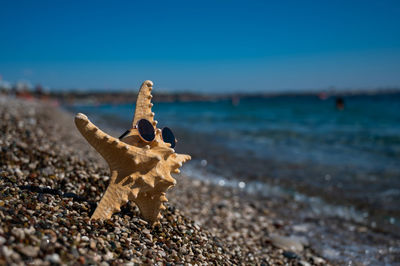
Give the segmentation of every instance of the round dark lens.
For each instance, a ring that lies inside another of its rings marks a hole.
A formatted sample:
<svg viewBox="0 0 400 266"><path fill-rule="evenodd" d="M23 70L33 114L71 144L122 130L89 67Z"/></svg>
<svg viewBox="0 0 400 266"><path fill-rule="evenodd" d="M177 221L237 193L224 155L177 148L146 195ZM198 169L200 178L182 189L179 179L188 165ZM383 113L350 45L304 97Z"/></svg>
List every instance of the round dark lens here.
<svg viewBox="0 0 400 266"><path fill-rule="evenodd" d="M164 142L169 143L171 144L171 148L174 148L176 144L175 137L172 131L168 127L164 127L162 130L162 137Z"/></svg>
<svg viewBox="0 0 400 266"><path fill-rule="evenodd" d="M151 142L149 141L153 141L155 137L155 133L153 125L147 120L146 119L142 119L140 120L139 120L137 125L140 136L145 140Z"/></svg>

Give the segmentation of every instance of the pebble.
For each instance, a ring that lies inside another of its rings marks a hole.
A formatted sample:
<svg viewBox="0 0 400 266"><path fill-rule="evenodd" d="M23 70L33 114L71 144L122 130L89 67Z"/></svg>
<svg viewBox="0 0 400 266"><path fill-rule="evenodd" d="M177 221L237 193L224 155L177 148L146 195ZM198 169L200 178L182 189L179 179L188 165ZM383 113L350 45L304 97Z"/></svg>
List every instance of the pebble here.
<svg viewBox="0 0 400 266"><path fill-rule="evenodd" d="M10 100L0 104L0 129L6 134L0 134L2 156L0 156L0 185L1 189L0 210L0 263L14 265L33 264L69 264L76 265L85 264L116 265L129 263L138 264L165 265L188 264L197 265L212 264L223 265L260 264L267 261L272 265L282 265L291 260L279 250L261 240L267 232L285 227L286 223L282 222L279 226L272 225L272 221L280 217L259 216L257 206L249 204L227 188L220 190L206 184L202 181L196 181L196 189L200 193L193 193L190 180L178 180L178 187L167 196L171 201L163 212L159 225L153 227L141 218L138 209L132 204L127 204L120 213L114 215L108 221L89 221L91 213L104 192L109 181L109 170L93 149L87 145L74 126L71 115L34 102L27 103L16 100ZM20 129L13 121L24 121ZM27 115L27 110L34 110L33 115ZM200 200L201 195L207 195L206 200ZM191 215L183 214L180 210L184 210ZM35 123L31 123L28 119L35 119ZM20 108L27 105L33 108Z"/></svg>
<svg viewBox="0 0 400 266"><path fill-rule="evenodd" d="M299 265L302 266L311 266L311 264L309 262L302 260L300 262L299 260Z"/></svg>
<svg viewBox="0 0 400 266"><path fill-rule="evenodd" d="M113 257L114 257L112 252L108 252L103 256L104 260L106 260L107 261L113 259Z"/></svg>
<svg viewBox="0 0 400 266"><path fill-rule="evenodd" d="M18 246L18 250L23 254L26 256L31 257L35 257L37 256L40 249L38 247L28 246Z"/></svg>
<svg viewBox="0 0 400 266"><path fill-rule="evenodd" d="M340 256L340 252L332 248L325 248L324 250L323 248L322 255L327 258L332 259L336 258Z"/></svg>
<svg viewBox="0 0 400 266"><path fill-rule="evenodd" d="M23 229L19 228L13 228L12 231L11 231L14 236L20 239L24 239L25 237L25 233Z"/></svg>
<svg viewBox="0 0 400 266"><path fill-rule="evenodd" d="M286 258L291 259L296 259L300 257L295 253L290 251L289 251L284 251L283 254Z"/></svg>
<svg viewBox="0 0 400 266"><path fill-rule="evenodd" d="M303 251L304 248L302 244L298 240L294 238L281 236L277 235L270 235L270 237L269 238L272 244L277 247L285 250L289 250L295 252L299 252Z"/></svg>
<svg viewBox="0 0 400 266"><path fill-rule="evenodd" d="M306 224L298 224L300 225L295 225L292 227L295 232L300 232L305 233L309 231L309 226Z"/></svg>
<svg viewBox="0 0 400 266"><path fill-rule="evenodd" d="M318 265L326 264L326 261L322 258L315 256L312 257L313 262L317 264Z"/></svg>
<svg viewBox="0 0 400 266"><path fill-rule="evenodd" d="M90 243L90 248L94 250L96 247L96 242L93 240L91 240Z"/></svg>
<svg viewBox="0 0 400 266"><path fill-rule="evenodd" d="M5 257L10 257L14 252L14 251L6 246L3 246L2 248L2 252Z"/></svg>
<svg viewBox="0 0 400 266"><path fill-rule="evenodd" d="M61 262L60 257L57 253L52 253L54 254L48 255L45 256L45 260L55 264L57 264Z"/></svg>

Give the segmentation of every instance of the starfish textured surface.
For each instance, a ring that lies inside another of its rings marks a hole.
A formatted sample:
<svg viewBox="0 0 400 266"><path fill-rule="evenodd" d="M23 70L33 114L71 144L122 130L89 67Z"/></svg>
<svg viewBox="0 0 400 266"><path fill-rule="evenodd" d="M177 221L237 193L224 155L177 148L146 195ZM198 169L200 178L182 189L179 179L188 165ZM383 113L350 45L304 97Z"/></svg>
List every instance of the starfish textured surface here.
<svg viewBox="0 0 400 266"><path fill-rule="evenodd" d="M88 142L106 161L110 167L111 177L109 185L101 200L91 218L92 219L109 219L113 213L120 211L120 207L129 201L133 201L138 207L144 219L151 223L155 223L157 219L161 217L160 210L165 209L163 203L167 201L166 195L166 191L176 184L176 180L171 176L171 173L179 173L179 168L185 162L191 159L190 155L178 154L170 147L170 144L163 142L161 135L161 130L156 128L157 123L154 119L154 114L151 110L152 105L151 100L152 97L151 92L153 84L151 81L145 81L142 85L139 92L137 100L135 113L132 124L132 128L127 136L120 140L109 135L101 130L91 122L85 115L80 113L75 116L75 123L78 129ZM144 142L139 136L138 130L134 128L138 120L144 118L148 120L153 124L156 133L155 140L149 144Z"/></svg>

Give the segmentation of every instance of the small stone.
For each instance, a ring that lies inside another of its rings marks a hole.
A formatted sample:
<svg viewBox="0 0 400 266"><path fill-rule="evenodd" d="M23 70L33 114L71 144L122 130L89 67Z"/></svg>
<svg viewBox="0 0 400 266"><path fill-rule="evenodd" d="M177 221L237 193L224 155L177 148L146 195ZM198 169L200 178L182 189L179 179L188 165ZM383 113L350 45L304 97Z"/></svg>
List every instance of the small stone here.
<svg viewBox="0 0 400 266"><path fill-rule="evenodd" d="M79 254L78 250L74 247L71 249L71 253L74 257L78 257L79 255Z"/></svg>
<svg viewBox="0 0 400 266"><path fill-rule="evenodd" d="M37 165L37 162L32 162L34 163L31 163L28 165L31 170L32 170L36 169Z"/></svg>
<svg viewBox="0 0 400 266"><path fill-rule="evenodd" d="M147 221L146 221L142 219L138 219L138 222L143 225L147 225L148 224Z"/></svg>
<svg viewBox="0 0 400 266"><path fill-rule="evenodd" d="M309 226L306 224L298 224L300 225L295 225L292 227L295 232L300 232L305 233L309 231Z"/></svg>
<svg viewBox="0 0 400 266"><path fill-rule="evenodd" d="M322 252L322 256L323 256L329 259L336 259L340 256L340 252L332 248L325 248Z"/></svg>
<svg viewBox="0 0 400 266"><path fill-rule="evenodd" d="M84 241L89 241L89 238L87 236L83 236L80 238Z"/></svg>
<svg viewBox="0 0 400 266"><path fill-rule="evenodd" d="M96 247L96 242L93 240L91 240L90 243L90 248L94 250Z"/></svg>
<svg viewBox="0 0 400 266"><path fill-rule="evenodd" d="M19 228L13 228L12 231L11 231L14 236L20 239L24 239L25 237L25 233L23 229Z"/></svg>
<svg viewBox="0 0 400 266"><path fill-rule="evenodd" d="M283 257L284 256L289 259L295 259L300 257L295 253L291 251L284 251L283 253Z"/></svg>
<svg viewBox="0 0 400 266"><path fill-rule="evenodd" d="M50 255L46 255L45 260L50 262L51 263L57 264L60 263L60 258L58 254L56 253Z"/></svg>
<svg viewBox="0 0 400 266"><path fill-rule="evenodd" d="M82 256L81 255L78 259L79 264L81 264L81 265L85 264L85 258Z"/></svg>
<svg viewBox="0 0 400 266"><path fill-rule="evenodd" d="M18 249L22 254L28 257L35 257L37 256L40 249L38 248L40 247L26 246L19 246Z"/></svg>
<svg viewBox="0 0 400 266"><path fill-rule="evenodd" d="M298 240L294 238L281 236L277 235L271 235L270 238L271 243L275 246L282 249L287 250L289 250L295 252L299 252L303 251L303 245Z"/></svg>
<svg viewBox="0 0 400 266"><path fill-rule="evenodd" d="M6 246L3 246L2 248L2 252L5 257L10 257L14 252L14 251Z"/></svg>
<svg viewBox="0 0 400 266"><path fill-rule="evenodd" d="M368 228L364 226L361 226L357 228L357 231L361 233L363 233L368 232Z"/></svg>
<svg viewBox="0 0 400 266"><path fill-rule="evenodd" d="M42 250L46 250L49 247L50 243L50 238L46 235L44 236L43 237L41 241L40 247Z"/></svg>
<svg viewBox="0 0 400 266"><path fill-rule="evenodd" d="M103 259L107 261L108 260L114 259L112 258L114 257L112 251L111 253L110 251L106 253L103 257Z"/></svg>
<svg viewBox="0 0 400 266"><path fill-rule="evenodd" d="M312 259L314 263L319 264L325 264L326 262L325 260L319 257L315 256L313 256Z"/></svg>
<svg viewBox="0 0 400 266"><path fill-rule="evenodd" d="M179 230L184 231L186 230L186 226L182 225L180 225L178 226Z"/></svg>
<svg viewBox="0 0 400 266"><path fill-rule="evenodd" d="M302 266L311 266L311 264L307 262L302 260L303 261L299 261L299 265Z"/></svg>
<svg viewBox="0 0 400 266"><path fill-rule="evenodd" d="M18 168L15 169L15 173L20 179L23 175L23 172Z"/></svg>
<svg viewBox="0 0 400 266"><path fill-rule="evenodd" d="M181 247L179 251L181 254L186 255L187 253L187 249L185 247Z"/></svg>

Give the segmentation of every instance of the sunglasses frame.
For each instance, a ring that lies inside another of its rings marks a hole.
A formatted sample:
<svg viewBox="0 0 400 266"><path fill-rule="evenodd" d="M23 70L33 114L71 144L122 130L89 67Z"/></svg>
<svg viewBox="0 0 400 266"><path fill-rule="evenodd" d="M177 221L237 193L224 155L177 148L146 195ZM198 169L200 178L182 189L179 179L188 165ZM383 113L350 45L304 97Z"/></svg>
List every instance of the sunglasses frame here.
<svg viewBox="0 0 400 266"><path fill-rule="evenodd" d="M134 127L133 128L126 131L117 139L121 139L120 140L123 138L133 129L138 129L138 128L139 121L144 120L148 121L151 125L151 122L146 119L143 118L139 120L138 121ZM141 136L140 131L138 130L139 136L142 141L149 144L150 143L151 143L155 140L155 136L153 140L149 141L145 139ZM172 131L169 127L163 127L161 130L161 138L165 144L166 142L172 146L172 144L168 142L165 141L162 136L162 131L166 128L168 128L174 136L174 138L175 136ZM175 138L175 139L175 147L178 140ZM156 129L154 129L154 134L156 137Z"/></svg>

